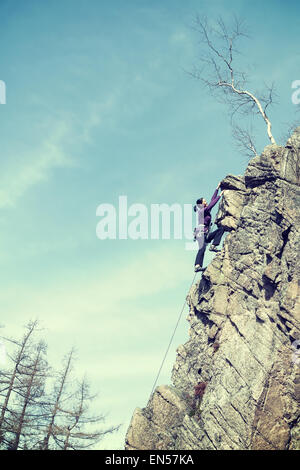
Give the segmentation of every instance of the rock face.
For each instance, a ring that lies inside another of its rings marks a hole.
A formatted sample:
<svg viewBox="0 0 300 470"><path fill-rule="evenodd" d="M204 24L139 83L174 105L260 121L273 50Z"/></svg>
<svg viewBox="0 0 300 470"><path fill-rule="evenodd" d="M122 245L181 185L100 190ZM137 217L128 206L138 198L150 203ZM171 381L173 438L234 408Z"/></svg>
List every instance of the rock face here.
<svg viewBox="0 0 300 470"><path fill-rule="evenodd" d="M237 176L229 175L222 181L221 188L224 192L224 196L220 199L219 208L215 221L217 224L225 228L226 231L236 230L238 222L243 205L244 197L246 192L245 181L243 176Z"/></svg>
<svg viewBox="0 0 300 470"><path fill-rule="evenodd" d="M221 252L216 255L198 282L193 286L188 295L189 310L188 321L190 325L188 342L178 347L172 374L172 386L160 386L153 393L146 408L135 410L126 438L126 449L207 449L300 450L300 350L300 304L299 300L300 244L300 197L299 182L300 126L284 147L273 145L267 146L261 155L251 160L243 177L228 176L221 184L225 194L216 220L228 230Z"/></svg>

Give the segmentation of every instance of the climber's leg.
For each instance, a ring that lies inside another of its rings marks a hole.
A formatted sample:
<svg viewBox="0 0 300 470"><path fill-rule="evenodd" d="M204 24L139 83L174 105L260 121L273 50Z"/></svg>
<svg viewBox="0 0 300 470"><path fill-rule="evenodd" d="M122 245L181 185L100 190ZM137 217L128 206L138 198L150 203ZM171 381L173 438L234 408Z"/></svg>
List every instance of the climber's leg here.
<svg viewBox="0 0 300 470"><path fill-rule="evenodd" d="M204 237L202 233L202 237L198 238L197 239L199 247L199 248L195 261L195 270L201 270L201 269L203 265L204 256L206 248L206 244L207 246L205 235Z"/></svg>
<svg viewBox="0 0 300 470"><path fill-rule="evenodd" d="M218 227L218 229L214 232L216 232L213 238L213 245L216 246L220 244L220 242L225 230L224 229L223 227Z"/></svg>
<svg viewBox="0 0 300 470"><path fill-rule="evenodd" d="M203 263L204 256L205 250L205 245L202 245L204 246L200 249L198 251L195 261L195 266L199 266L202 267Z"/></svg>
<svg viewBox="0 0 300 470"><path fill-rule="evenodd" d="M212 240L212 243L209 249L210 251L219 252L220 250L216 248L220 243L225 230L224 229L223 227L219 227L213 232L211 233L212 237L210 237L210 240Z"/></svg>
<svg viewBox="0 0 300 470"><path fill-rule="evenodd" d="M207 243L209 243L213 240L215 236L218 231L218 229L217 229L213 231L208 234L206 238Z"/></svg>

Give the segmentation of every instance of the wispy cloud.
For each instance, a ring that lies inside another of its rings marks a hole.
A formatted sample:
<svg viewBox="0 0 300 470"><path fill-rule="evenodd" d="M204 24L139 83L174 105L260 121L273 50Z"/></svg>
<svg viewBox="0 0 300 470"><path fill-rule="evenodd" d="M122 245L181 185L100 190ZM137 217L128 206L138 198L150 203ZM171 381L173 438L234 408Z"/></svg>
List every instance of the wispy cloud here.
<svg viewBox="0 0 300 470"><path fill-rule="evenodd" d="M43 139L38 148L34 149L28 155L28 151L20 158L16 159L16 162L12 161L8 168L1 174L0 181L0 208L11 207L15 206L17 202L31 187L48 179L55 168L69 166L73 164L72 159L64 150L64 141L70 132L70 126L66 121L62 121L55 125L50 135Z"/></svg>
<svg viewBox="0 0 300 470"><path fill-rule="evenodd" d="M111 410L110 421L116 423L122 422L125 427L112 439L121 442L134 407L139 403L142 396L146 399L173 329L193 275L189 263L189 254L172 243L154 249L146 249L141 257L136 254L125 258L119 266L105 265L91 268L82 277L82 268L71 273L64 279L59 275L46 285L31 285L30 280L7 288L0 293L1 310L6 313L2 315L6 335L21 335L21 326L31 318L38 317L46 329L45 336L49 344L49 357L52 364L57 364L60 359L74 344L77 348L80 360L76 367L76 374L86 373L102 394L98 409ZM165 366L169 373L176 345L176 339ZM120 394L120 384L123 384L126 401L124 405L124 395ZM130 382L130 394L124 384Z"/></svg>
<svg viewBox="0 0 300 470"><path fill-rule="evenodd" d="M32 285L30 280L7 288L0 293L1 311L6 312L2 316L8 333L15 334L31 317L38 317L47 331L46 335L50 349L55 348L55 361L74 344L80 349L80 355L85 356L85 369L92 356L98 358L98 368L103 369L102 378L117 378L118 370L104 365L106 360L113 363L118 361L129 374L137 376L138 370L131 370L131 363L135 363L140 350L147 358L147 362L151 361L154 369L159 360L156 350L156 344L160 345L159 354L161 353L161 345L165 343L184 300L193 273L190 269L191 255L184 250L178 250L178 244L145 251L142 257L135 256L124 260L122 265L118 267L105 265L89 269L84 278L81 271L74 271L65 279L59 275L45 285ZM92 367L88 366L88 371L93 372ZM177 307L176 298L181 303ZM114 344L119 344L116 351Z"/></svg>
<svg viewBox="0 0 300 470"><path fill-rule="evenodd" d="M127 322L122 315L118 319L109 312L121 314L125 303L130 303L176 288L181 282L185 283L188 266L188 253L183 249L179 251L176 243L156 249L145 250L142 257L133 255L132 259L125 258L123 264L116 267L105 264L97 268L90 268L86 277L83 281L81 270L72 272L68 278L64 280L56 278L48 282L47 287L35 286L27 286L25 282L18 286L15 285L0 294L0 300L6 300L14 310L16 317L21 313L23 318L35 312L51 324L47 326L58 332L64 332L66 326L65 321L69 323L69 318L66 312L70 313L74 322L70 327L76 330L78 326L77 321L83 321L84 325L88 328L82 315L93 317L103 315L103 321L108 322L113 325L123 323L125 328ZM14 298L17 289L19 293L18 298Z"/></svg>

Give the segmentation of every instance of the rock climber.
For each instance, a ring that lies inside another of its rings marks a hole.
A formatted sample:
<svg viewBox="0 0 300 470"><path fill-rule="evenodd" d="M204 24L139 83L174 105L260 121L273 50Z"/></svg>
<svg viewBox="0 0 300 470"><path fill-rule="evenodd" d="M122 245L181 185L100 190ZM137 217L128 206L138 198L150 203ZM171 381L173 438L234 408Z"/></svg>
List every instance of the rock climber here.
<svg viewBox="0 0 300 470"><path fill-rule="evenodd" d="M212 242L210 250L216 252L220 251L217 247L220 243L224 230L220 225L217 229L210 233L211 217L210 213L212 209L223 195L223 191L218 195L219 188L221 183L219 183L213 195L209 204L207 202L205 198L201 198L196 201L196 205L194 207L194 211L198 213L198 224L194 231L194 240L197 240L199 248L195 261L195 272L203 271L207 268L203 268L203 263L206 247L208 243Z"/></svg>

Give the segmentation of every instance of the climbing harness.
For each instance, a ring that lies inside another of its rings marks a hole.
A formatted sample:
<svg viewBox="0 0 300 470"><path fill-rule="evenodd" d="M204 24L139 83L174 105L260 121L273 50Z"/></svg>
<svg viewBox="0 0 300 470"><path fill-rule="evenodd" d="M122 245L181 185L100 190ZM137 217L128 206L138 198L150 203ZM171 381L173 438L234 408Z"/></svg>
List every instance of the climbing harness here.
<svg viewBox="0 0 300 470"><path fill-rule="evenodd" d="M161 371L168 353L170 347L175 334L181 318L183 312L187 301L187 296L186 298L180 313L176 324L170 340L164 356L157 375L153 386L152 389L150 397L151 396L152 396L154 390L159 377ZM192 282L189 289L189 292L194 282L197 272L195 272Z"/></svg>

